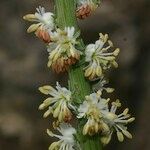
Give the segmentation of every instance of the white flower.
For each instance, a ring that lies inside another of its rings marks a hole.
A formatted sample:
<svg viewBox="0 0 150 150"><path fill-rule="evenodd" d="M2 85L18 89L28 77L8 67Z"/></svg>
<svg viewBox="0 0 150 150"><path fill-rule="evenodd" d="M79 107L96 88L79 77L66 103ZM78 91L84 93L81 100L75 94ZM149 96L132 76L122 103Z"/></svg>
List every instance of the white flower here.
<svg viewBox="0 0 150 150"><path fill-rule="evenodd" d="M112 93L114 90L114 88L106 87L104 86L108 84L108 81L103 77L101 77L98 81L97 79L97 83L93 85L92 89L95 91L96 91L100 90L101 92L106 91L108 93Z"/></svg>
<svg viewBox="0 0 150 150"><path fill-rule="evenodd" d="M128 113L129 109L127 108L123 111L124 112L118 115L116 113L117 108L121 106L121 102L120 104L119 100L116 100L116 102L113 102L110 110L106 111L103 111L103 119L105 123L109 126L110 130L109 132L104 132L103 134L104 136L102 137L102 141L105 145L106 144L110 141L112 133L115 132L117 133L118 140L121 142L124 140L124 136L122 135L124 135L129 138L130 138L131 140L132 136L127 130L126 124L130 123L136 119L133 117L130 118L130 115Z"/></svg>
<svg viewBox="0 0 150 150"><path fill-rule="evenodd" d="M39 7L38 9L37 7L37 12L34 14L28 14L23 17L25 20L33 22L37 22L36 24L32 24L28 29L28 31L27 29L28 33L37 31L39 28L43 30L45 30L52 31L54 28L54 14L50 12L45 12L45 8L40 6Z"/></svg>
<svg viewBox="0 0 150 150"><path fill-rule="evenodd" d="M45 26L45 28L53 30L54 28L54 14L50 12L45 12L45 8L40 6L41 7L37 8L37 12L35 14L36 19L37 17L37 21L41 23L41 25Z"/></svg>
<svg viewBox="0 0 150 150"><path fill-rule="evenodd" d="M87 120L87 121L83 128L83 134L86 135L86 134L93 135L102 131L108 131L109 129L107 125L103 122L102 117L102 111L107 110L108 108L108 103L109 99L102 99L101 96L101 91L96 92L98 93L93 93L88 96L86 96L86 100L80 106L78 109L78 113L79 112L77 117L80 118L86 118Z"/></svg>
<svg viewBox="0 0 150 150"><path fill-rule="evenodd" d="M79 60L81 53L81 52L74 47L78 44L77 39L79 36L80 35L79 32L75 33L75 28L73 27L67 27L63 30L57 29L57 31L52 33L51 36L51 40L53 41L49 44L48 48L49 56L48 67L52 67L52 69L58 73L63 72L69 69L69 66L76 63L77 60Z"/></svg>
<svg viewBox="0 0 150 150"><path fill-rule="evenodd" d="M74 137L75 133L76 135L76 131L71 125L63 123L56 129L63 135L57 135L53 133L49 130L47 130L47 132L49 136L58 138L59 140L58 142L54 142L50 145L49 150L75 150L74 148L76 143Z"/></svg>
<svg viewBox="0 0 150 150"><path fill-rule="evenodd" d="M48 110L44 113L44 117L46 117L50 115L51 114L53 114L53 117L58 119L59 122L65 121L66 122L70 121L72 118L72 114L70 110L71 109L75 110L75 108L72 104L72 95L71 91L70 91L65 88L60 86L58 82L57 81L56 89L50 86L44 86L39 88L40 92L47 95L49 95L52 97L49 97L45 100L44 101L39 107L40 110L42 110L48 107Z"/></svg>
<svg viewBox="0 0 150 150"><path fill-rule="evenodd" d="M60 30L59 28L54 32L52 34L52 40L55 41L59 44L69 43L73 45L73 47L76 43L77 44L76 38L80 35L78 34L79 35L75 35L75 28L73 27L65 27L65 29L64 30Z"/></svg>
<svg viewBox="0 0 150 150"><path fill-rule="evenodd" d="M77 5L76 16L80 19L84 19L91 15L93 11L96 11L94 10L98 7L99 3L92 2L94 1L92 0L79 0L77 1Z"/></svg>
<svg viewBox="0 0 150 150"><path fill-rule="evenodd" d="M116 100L116 102L113 102L110 111L108 103L111 100L109 99L105 99L101 97L101 91L100 89L97 93L93 93L88 96L86 96L86 100L79 106L78 111L78 118L85 118L86 122L83 128L83 134L86 135L86 134L93 135L97 133L102 133L101 141L105 144L108 144L111 139L113 132L117 132L117 134L118 140L122 142L124 139L124 135L129 138L132 138L132 136L127 130L126 124L127 126L127 124L132 122L136 118L132 117L130 119L130 115L128 113L129 109L127 107L121 114L117 115L116 112L117 108L121 106L121 104L119 100Z"/></svg>
<svg viewBox="0 0 150 150"><path fill-rule="evenodd" d="M98 41L95 42L95 44L90 44L86 47L85 54L86 56L85 61L89 63L89 64L85 69L85 76L89 78L91 80L95 78L100 77L103 75L103 71L110 68L112 66L117 67L118 65L115 60L120 50L118 48L116 49L112 52L107 52L113 47L113 43L109 40L108 41L108 36L107 34L103 35L104 34L100 33L100 37Z"/></svg>

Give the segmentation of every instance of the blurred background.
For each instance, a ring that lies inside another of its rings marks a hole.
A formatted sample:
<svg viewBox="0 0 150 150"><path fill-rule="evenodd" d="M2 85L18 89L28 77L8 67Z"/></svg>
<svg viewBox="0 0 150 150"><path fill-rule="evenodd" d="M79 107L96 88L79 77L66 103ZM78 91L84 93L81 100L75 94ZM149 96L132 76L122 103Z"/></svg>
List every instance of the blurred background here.
<svg viewBox="0 0 150 150"><path fill-rule="evenodd" d="M30 25L22 19L22 16L28 13L35 12L35 8L40 5L45 7L48 11L53 11L53 3L49 0L0 0L0 83L0 150L33 150L31 149L42 150L47 149L52 139L48 137L45 131L50 125L51 120L47 119L45 120L41 118L43 113L38 111L38 107L44 98L38 91L38 87L45 84L50 84L54 85L56 80L65 85L67 80L66 75L56 75L48 69L46 65L48 56L46 50L45 45L34 36L26 33L26 29ZM133 134L133 140L126 139L124 143L119 143L116 138L104 149L109 150L149 150L150 144L150 98L150 45L150 0L132 0L128 1L116 0L104 0L100 8L96 11L94 15L83 21L79 21L83 37L86 43L93 42L98 39L98 32L108 33L115 46L121 48L121 52L118 59L119 64L119 68L108 73L108 77L110 80L110 85L116 89L114 95L123 100L125 107L129 107L133 115L136 116L136 121L128 128Z"/></svg>

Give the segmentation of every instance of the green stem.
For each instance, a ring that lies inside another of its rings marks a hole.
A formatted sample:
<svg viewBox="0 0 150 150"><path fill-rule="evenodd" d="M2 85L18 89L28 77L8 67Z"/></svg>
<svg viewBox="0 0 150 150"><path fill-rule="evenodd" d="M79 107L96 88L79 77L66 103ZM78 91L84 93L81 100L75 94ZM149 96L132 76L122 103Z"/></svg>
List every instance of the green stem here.
<svg viewBox="0 0 150 150"><path fill-rule="evenodd" d="M77 103L82 103L84 100L86 95L89 95L91 91L91 88L89 82L85 79L83 69L83 67L80 62L78 64L71 67L69 71L69 85L71 90L74 94L74 101ZM55 0L56 14L56 22L59 28L64 28L69 26L70 27L74 26L77 32L79 30L75 14L76 6L76 0ZM82 134L83 122L85 121L81 120L78 125L78 133L77 138L81 146L82 150L101 150L102 148L100 141L100 137L98 136L91 136L93 137L87 136L83 136ZM82 42L80 42L81 48L82 46Z"/></svg>

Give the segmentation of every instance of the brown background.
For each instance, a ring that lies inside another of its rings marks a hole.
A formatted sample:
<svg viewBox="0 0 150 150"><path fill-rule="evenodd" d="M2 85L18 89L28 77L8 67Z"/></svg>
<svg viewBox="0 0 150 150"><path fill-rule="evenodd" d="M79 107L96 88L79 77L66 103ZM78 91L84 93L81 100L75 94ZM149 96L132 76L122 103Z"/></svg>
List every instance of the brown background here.
<svg viewBox="0 0 150 150"><path fill-rule="evenodd" d="M42 150L46 149L52 140L45 134L45 129L49 127L49 119L46 120L42 119L42 113L37 110L38 106L42 101L43 99L42 95L37 90L40 85L47 84L55 84L56 79L57 80L64 84L66 83L66 75L56 75L49 70L46 66L47 62L47 53L44 44L34 37L26 33L25 29L30 25L23 21L22 16L30 12L34 12L37 5L45 6L48 10L52 10L53 6L48 0L0 0L0 81L0 150L33 150L31 149ZM150 96L150 56L149 52L150 21L150 0L131 0L127 1L119 0L104 0L100 8L95 13L95 14L84 21L79 21L82 31L84 39L87 43L95 41L98 37L98 32L108 33L116 46L121 48L121 52L118 60L119 64L119 68L108 73L108 77L110 80L110 85L116 89L115 94L111 97L119 97L124 103L125 107L129 107L132 111L132 115L136 116L136 121L131 125L129 129L133 134L133 140L127 140L123 143L118 143L115 136L114 139L106 148L108 150L149 150L150 142L150 108L149 110L150 102L149 98Z"/></svg>

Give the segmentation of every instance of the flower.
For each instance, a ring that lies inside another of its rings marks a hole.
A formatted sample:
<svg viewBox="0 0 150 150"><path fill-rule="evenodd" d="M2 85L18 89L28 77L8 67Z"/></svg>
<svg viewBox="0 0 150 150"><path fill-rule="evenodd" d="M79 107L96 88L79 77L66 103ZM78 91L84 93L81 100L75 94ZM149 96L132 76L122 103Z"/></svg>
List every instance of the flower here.
<svg viewBox="0 0 150 150"><path fill-rule="evenodd" d="M101 77L97 82L97 83L92 86L92 88L95 92L96 91L100 90L101 92L106 91L108 93L112 93L114 90L114 88L106 87L104 86L107 85L109 82L103 77Z"/></svg>
<svg viewBox="0 0 150 150"><path fill-rule="evenodd" d="M108 108L108 103L109 99L102 99L101 96L101 91L96 92L98 93L93 93L88 96L85 97L85 101L80 106L78 109L78 113L79 112L77 117L80 118L86 118L87 120L87 121L83 128L83 134L86 135L86 134L93 135L102 131L105 132L109 130L108 125L104 123L102 119L102 115L101 111L103 111Z"/></svg>
<svg viewBox="0 0 150 150"><path fill-rule="evenodd" d="M118 67L118 65L115 60L120 50L118 48L116 49L112 52L107 52L113 47L113 43L109 40L108 41L108 36L107 34L103 35L104 34L100 33L100 37L99 40L96 41L95 44L90 44L86 47L85 54L86 56L85 61L89 63L87 67L85 69L85 76L92 80L97 77L101 77L103 75L103 71L106 70L112 66L117 67ZM107 46L105 47L103 46L107 44Z"/></svg>
<svg viewBox="0 0 150 150"><path fill-rule="evenodd" d="M80 19L84 19L91 15L94 10L95 12L95 10L98 6L98 4L96 4L92 1L94 0L78 0L78 4L76 12L76 16Z"/></svg>
<svg viewBox="0 0 150 150"><path fill-rule="evenodd" d="M27 30L28 33L35 32L36 36L38 37L47 43L51 42L50 41L50 33L54 28L54 14L50 12L45 12L45 8L40 6L38 7L40 8L35 9L38 11L34 14L28 14L23 17L26 20L32 22L38 22L36 23L31 25Z"/></svg>
<svg viewBox="0 0 150 150"><path fill-rule="evenodd" d="M49 150L76 150L74 149L75 143L76 143L74 138L74 134L76 134L76 130L70 125L65 123L63 123L59 125L61 126L56 129L63 135L59 135L55 134L49 130L47 128L47 132L49 136L58 138L60 140L56 142L54 142L50 145Z"/></svg>
<svg viewBox="0 0 150 150"><path fill-rule="evenodd" d="M56 89L55 89L52 87L47 85L39 88L40 92L46 95L50 95L52 97L49 97L45 100L43 102L39 107L40 110L42 110L48 107L48 110L44 113L43 117L45 118L49 116L51 114L53 114L53 117L58 119L59 122L65 121L66 122L70 121L72 118L72 114L70 110L71 109L75 110L75 108L72 104L72 95L71 91L67 90L65 87L61 87L57 81Z"/></svg>
<svg viewBox="0 0 150 150"><path fill-rule="evenodd" d="M104 122L108 125L110 129L109 132L103 132L103 137L101 139L104 144L110 143L109 142L111 139L111 137L114 131L115 133L116 131L118 139L121 143L124 139L124 135L128 138L130 138L131 140L132 136L131 134L128 130L127 132L127 127L125 126L129 123L133 122L135 119L134 117L130 117L129 113L128 115L129 110L127 107L121 114L117 115L116 112L117 108L121 107L121 104L119 100L116 100L116 102L113 102L110 110L108 109L107 108L104 112L103 110L103 118Z"/></svg>
<svg viewBox="0 0 150 150"><path fill-rule="evenodd" d="M74 47L78 44L78 43L76 39L79 37L79 32L75 33L75 28L73 27L67 27L63 30L57 29L57 31L53 33L51 37L52 41L49 45L48 48L49 56L48 67L52 67L52 69L58 73L66 71L69 69L69 66L76 63L76 61L80 59L81 52Z"/></svg>
<svg viewBox="0 0 150 150"><path fill-rule="evenodd" d="M121 143L124 139L124 135L129 138L132 138L132 136L127 130L126 124L130 123L136 119L128 114L129 109L127 107L121 114L117 115L116 112L117 108L122 106L119 100L117 100L114 102L112 102L112 105L110 109L108 103L110 100L109 98L107 99L102 98L102 92L100 89L97 93L93 93L88 96L85 97L85 101L79 106L78 111L78 118L85 118L86 122L83 128L83 135L84 135L88 134L92 136L93 135L99 133L102 135L101 140L104 144L108 144L111 139L112 134L116 131L118 139Z"/></svg>

